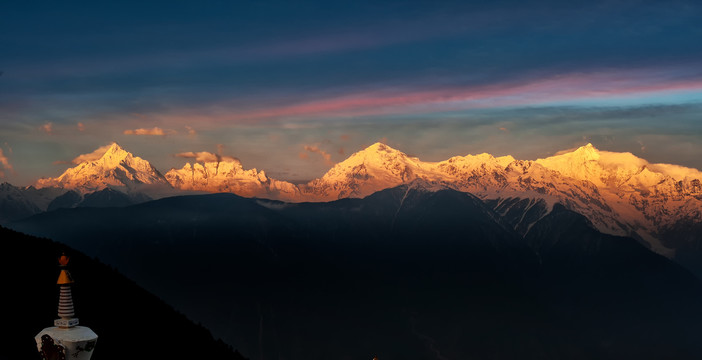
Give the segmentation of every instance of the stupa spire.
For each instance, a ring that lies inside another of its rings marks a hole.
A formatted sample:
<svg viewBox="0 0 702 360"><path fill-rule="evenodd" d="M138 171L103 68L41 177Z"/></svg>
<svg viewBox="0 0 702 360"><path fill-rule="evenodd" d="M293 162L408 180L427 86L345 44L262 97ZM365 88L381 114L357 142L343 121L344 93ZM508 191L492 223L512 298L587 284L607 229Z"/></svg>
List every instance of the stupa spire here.
<svg viewBox="0 0 702 360"><path fill-rule="evenodd" d="M89 328L81 326L77 326L79 322L75 315L75 313L71 287L74 282L67 268L70 258L63 253L59 259L60 268L61 270L57 282L59 288L58 319L54 320L54 327L46 328L36 335L35 338L38 350L44 360L51 360L56 359L60 360L69 358L80 360L89 360L92 355L97 339L97 335Z"/></svg>
<svg viewBox="0 0 702 360"><path fill-rule="evenodd" d="M59 262L61 269L57 283L60 288L60 292L58 310L58 314L59 318L54 321L55 326L63 328L69 328L78 325L79 321L75 316L71 286L73 283L72 277L66 268L70 259L65 253L59 258Z"/></svg>

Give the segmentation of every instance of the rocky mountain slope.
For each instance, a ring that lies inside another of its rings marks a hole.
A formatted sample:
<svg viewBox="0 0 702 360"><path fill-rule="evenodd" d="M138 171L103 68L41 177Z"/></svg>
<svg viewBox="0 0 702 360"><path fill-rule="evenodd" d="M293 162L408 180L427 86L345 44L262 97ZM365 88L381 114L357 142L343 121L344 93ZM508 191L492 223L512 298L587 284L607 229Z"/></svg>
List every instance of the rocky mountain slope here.
<svg viewBox="0 0 702 360"><path fill-rule="evenodd" d="M14 186L8 183L2 183L0 186L0 223L21 219L47 210L52 201L66 192L66 190L58 188L46 188L38 189L33 186L29 186L25 188Z"/></svg>

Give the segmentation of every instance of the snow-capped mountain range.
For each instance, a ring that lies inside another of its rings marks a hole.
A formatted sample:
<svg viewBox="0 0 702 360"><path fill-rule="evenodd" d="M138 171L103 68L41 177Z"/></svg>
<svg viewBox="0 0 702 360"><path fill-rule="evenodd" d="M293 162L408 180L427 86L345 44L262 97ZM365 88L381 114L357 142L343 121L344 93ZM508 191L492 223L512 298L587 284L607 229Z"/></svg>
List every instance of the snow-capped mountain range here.
<svg viewBox="0 0 702 360"><path fill-rule="evenodd" d="M34 187L39 188L55 187L77 191L81 193L88 193L111 187L122 187L131 190L143 184L156 185L167 185L168 183L161 173L147 161L128 152L121 147L116 142L108 146L100 148L90 155L95 155L72 168L67 169L63 174L56 178L44 178L37 181Z"/></svg>
<svg viewBox="0 0 702 360"><path fill-rule="evenodd" d="M373 144L332 167L325 175L306 184L298 185L268 177L265 172L254 169L247 170L234 158L218 158L186 165L180 169L171 169L164 176L147 161L135 156L114 143L97 150L76 166L67 170L57 178L40 179L33 187L22 189L6 184L0 187L0 192L26 208L25 212L45 211L52 199L70 190L83 195L106 189L117 190L126 193L145 192L153 197L163 197L163 188L185 191L230 192L243 196L275 199L291 202L316 201L330 201L348 197L364 197L377 191L409 183L428 189L448 187L473 194L490 204L503 215L513 211L519 213L512 225L523 233L541 216L547 214L556 202L586 216L598 230L607 233L634 237L650 245L653 250L668 256L674 255L674 249L667 245L666 231L680 223L702 224L702 174L699 170L668 164L652 164L631 154L601 151L590 144L545 159L518 160L510 156L495 157L489 154L458 156L439 162L426 162L380 143Z"/></svg>
<svg viewBox="0 0 702 360"><path fill-rule="evenodd" d="M539 199L544 201L532 202L530 206L546 206L545 215L556 202L586 216L601 232L635 237L645 241L657 252L672 256L672 249L665 246L664 231L682 221L697 223L702 222L702 190L700 186L701 172L695 169L666 164L652 164L631 154L600 151L590 144L562 154L534 161L517 160L510 156L497 157L487 154L459 156L440 162L424 162L383 144L377 143L353 155L335 166L321 178L299 187L301 194L308 199L325 201L346 197L363 197L379 190L414 181L428 182L471 193L485 200L497 200L492 202L503 214L511 210L502 203L511 199ZM529 224L522 224L523 231L528 231ZM539 219L531 219L532 223Z"/></svg>
<svg viewBox="0 0 702 360"><path fill-rule="evenodd" d="M247 197L261 197L292 200L301 198L299 190L294 184L284 181L280 181L267 177L264 171L259 171L255 169L245 170L240 162L233 158L219 158L218 161L207 161L202 163L186 164L182 169L172 169L166 173L165 178L176 189L212 192L228 192Z"/></svg>

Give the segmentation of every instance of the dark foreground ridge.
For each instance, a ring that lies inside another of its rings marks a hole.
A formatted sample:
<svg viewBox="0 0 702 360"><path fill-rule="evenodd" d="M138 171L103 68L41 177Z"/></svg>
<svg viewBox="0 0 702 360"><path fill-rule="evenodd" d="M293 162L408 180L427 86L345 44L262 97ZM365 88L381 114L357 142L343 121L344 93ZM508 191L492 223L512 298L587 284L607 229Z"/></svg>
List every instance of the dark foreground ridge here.
<svg viewBox="0 0 702 360"><path fill-rule="evenodd" d="M156 297L121 275L117 271L62 244L22 234L0 227L0 235L5 273L3 287L9 291L3 293L3 301L5 325L2 333L6 343L0 355L0 359L40 359L33 337L43 328L52 326L56 315L58 292L56 281L58 274L57 260L63 251L71 257L70 269L76 282L73 291L77 314L83 324L90 327L98 334L99 338L93 360L126 359L205 359L244 360L241 355L219 340L215 341L209 331L203 327L195 324Z"/></svg>
<svg viewBox="0 0 702 360"><path fill-rule="evenodd" d="M686 270L630 239L601 234L592 228L586 218L558 206L531 227L514 230L515 214L503 218L475 196L450 190L430 192L402 187L381 191L363 199L347 199L326 203L287 204L279 202L244 198L229 194L174 197L123 208L93 208L57 210L13 224L15 228L63 241L105 261L205 326L250 358L273 359L378 359L699 359L702 355L702 283Z"/></svg>

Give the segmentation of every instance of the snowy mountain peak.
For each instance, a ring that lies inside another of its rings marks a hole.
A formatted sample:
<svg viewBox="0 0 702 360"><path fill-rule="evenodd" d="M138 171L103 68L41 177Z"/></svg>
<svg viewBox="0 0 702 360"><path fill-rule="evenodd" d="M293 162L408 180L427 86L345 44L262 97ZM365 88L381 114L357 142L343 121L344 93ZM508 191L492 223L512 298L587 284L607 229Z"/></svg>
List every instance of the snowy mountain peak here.
<svg viewBox="0 0 702 360"><path fill-rule="evenodd" d="M116 168L123 162L144 162L145 160L134 156L115 142L99 148L90 154L82 155L74 160L74 162L79 164L87 162L94 162L98 165L105 168Z"/></svg>
<svg viewBox="0 0 702 360"><path fill-rule="evenodd" d="M105 162L110 162L114 163L114 162L118 163L126 158L126 157L132 155L124 149L118 144L118 143L114 142L108 146L105 152L100 159Z"/></svg>
<svg viewBox="0 0 702 360"><path fill-rule="evenodd" d="M400 151L380 142L377 142L373 144L361 151L369 151L376 152L380 151L391 152L400 152Z"/></svg>
<svg viewBox="0 0 702 360"><path fill-rule="evenodd" d="M215 192L231 192L243 196L269 198L290 201L327 201L351 197L365 197L377 191L411 183L424 189L450 188L470 193L484 200L495 200L497 204L505 204L506 199L529 199L551 205L558 203L584 215L601 231L619 235L636 235L651 245L653 249L670 256L670 247L661 242L663 231L679 223L702 223L702 171L671 164L653 164L628 152L614 152L599 150L590 143L537 160L517 160L509 155L498 157L485 153L475 155L455 156L441 162L425 162L382 143L374 143L335 165L320 178L298 185L268 177L263 171L244 168L238 159L207 152L186 152L176 156L193 160L180 169L171 169L164 178L149 162L133 155L114 142L90 153L78 156L73 162L78 165L57 178L41 179L36 188L55 187L77 190L84 193L111 187L131 187L141 184L168 184L176 189ZM529 224L523 223L521 229L528 230Z"/></svg>
<svg viewBox="0 0 702 360"><path fill-rule="evenodd" d="M381 143L375 143L365 149L355 153L345 160L335 165L324 177L327 178L334 178L340 176L345 177L349 175L349 171L362 168L373 173L370 175L393 174L397 174L418 166L421 161L391 147Z"/></svg>
<svg viewBox="0 0 702 360"><path fill-rule="evenodd" d="M87 193L108 188L123 188L129 190L141 185L169 185L164 177L147 161L139 157L135 157L115 142L97 149L91 153L78 156L72 162L78 164L74 167L67 169L63 174L56 178L50 178L40 179L36 184L36 188L55 187L77 191L81 193Z"/></svg>
<svg viewBox="0 0 702 360"><path fill-rule="evenodd" d="M400 159L409 157L404 153L385 144L377 142L360 151L353 154L348 158L342 162L368 162L381 161L391 159Z"/></svg>
<svg viewBox="0 0 702 360"><path fill-rule="evenodd" d="M126 150L120 146L117 142L113 142L107 146L106 154L108 152L114 152L112 153L119 152L125 152L126 154Z"/></svg>
<svg viewBox="0 0 702 360"><path fill-rule="evenodd" d="M579 168L583 166L587 166L589 162L596 162L600 160L601 152L590 143L589 143L574 150L568 150L559 152L555 155L544 159L538 159L535 161L549 168L558 168L562 169Z"/></svg>
<svg viewBox="0 0 702 360"><path fill-rule="evenodd" d="M691 181L699 177L700 172L696 170L679 166L664 164L653 164L628 152L618 152L600 151L589 144L574 151L560 154L543 159L536 160L536 162L549 169L578 180L587 180L600 187L620 189L624 187L632 191L642 191L658 185L666 181Z"/></svg>
<svg viewBox="0 0 702 360"><path fill-rule="evenodd" d="M599 160L600 154L599 150L589 143L584 146L582 146L575 150L572 154L577 157L585 161L595 161Z"/></svg>
<svg viewBox="0 0 702 360"><path fill-rule="evenodd" d="M196 159L193 164L187 163L180 169L173 168L166 173L165 178L176 189L215 192L231 192L239 195L251 197L257 196L261 197L285 199L289 200L299 198L299 190L295 185L288 182L268 178L263 170L259 171L255 168L246 170L239 159L229 156L224 156L207 152L189 152L178 154L180 157Z"/></svg>
<svg viewBox="0 0 702 360"><path fill-rule="evenodd" d="M333 166L322 178L314 180L307 184L300 186L301 194L316 200L333 200L345 197L364 197L376 191L399 185L416 179L418 174L423 173L423 163L417 158L408 155L385 144L377 143L353 154L345 160Z"/></svg>

